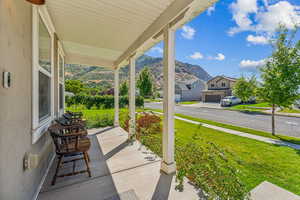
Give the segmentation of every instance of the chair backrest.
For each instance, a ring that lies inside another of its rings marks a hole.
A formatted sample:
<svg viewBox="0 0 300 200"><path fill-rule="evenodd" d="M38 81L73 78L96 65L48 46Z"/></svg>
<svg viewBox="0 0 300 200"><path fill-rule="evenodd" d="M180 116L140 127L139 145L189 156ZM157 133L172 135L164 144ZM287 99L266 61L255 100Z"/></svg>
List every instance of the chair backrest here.
<svg viewBox="0 0 300 200"><path fill-rule="evenodd" d="M56 124L51 125L48 129L49 132L53 140L54 144L56 148L56 151L59 152L62 150L60 149L62 142L60 137L63 133L62 126L56 123Z"/></svg>
<svg viewBox="0 0 300 200"><path fill-rule="evenodd" d="M53 140L54 144L56 148L56 153L66 153L71 152L76 150L78 142L79 135L72 135L72 130L61 125L57 123L51 125L48 129Z"/></svg>
<svg viewBox="0 0 300 200"><path fill-rule="evenodd" d="M80 118L84 115L83 114L82 112L76 112L66 111L67 114L68 112L68 114L73 116L75 118Z"/></svg>
<svg viewBox="0 0 300 200"><path fill-rule="evenodd" d="M63 117L59 117L61 118L55 120L56 122L63 126L67 126L71 125L71 121L70 121Z"/></svg>

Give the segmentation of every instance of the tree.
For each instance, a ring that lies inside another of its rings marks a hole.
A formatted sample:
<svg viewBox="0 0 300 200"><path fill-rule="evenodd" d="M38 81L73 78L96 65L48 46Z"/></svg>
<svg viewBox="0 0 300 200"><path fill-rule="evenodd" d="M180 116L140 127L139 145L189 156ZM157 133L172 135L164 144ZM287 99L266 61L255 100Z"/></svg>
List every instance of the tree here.
<svg viewBox="0 0 300 200"><path fill-rule="evenodd" d="M266 64L261 68L261 75L262 83L259 89L259 94L262 100L266 101L272 105L272 134L275 135L275 111L276 107L288 107L292 105L295 100L299 98L298 90L300 83L300 41L294 42L296 31L289 31L285 28L281 27L278 32L275 36L275 40L272 42L273 51L272 55L266 60Z"/></svg>
<svg viewBox="0 0 300 200"><path fill-rule="evenodd" d="M257 84L255 76L253 76L249 79L247 79L243 76L239 79L238 79L234 86L233 91L234 94L238 97L244 102L248 102L251 97L255 96L255 92L256 90Z"/></svg>
<svg viewBox="0 0 300 200"><path fill-rule="evenodd" d="M81 92L85 91L84 90L84 86L82 82L78 80L66 80L65 83L65 89L66 91L74 93L75 95L80 93Z"/></svg>
<svg viewBox="0 0 300 200"><path fill-rule="evenodd" d="M145 97L149 97L152 96L153 88L153 84L152 77L150 71L148 67L146 67L140 72L139 77L137 82L137 86L139 89L141 97L142 95L145 99Z"/></svg>
<svg viewBox="0 0 300 200"><path fill-rule="evenodd" d="M122 96L128 95L128 87L129 89L127 81L125 81L120 85L120 89L119 94Z"/></svg>

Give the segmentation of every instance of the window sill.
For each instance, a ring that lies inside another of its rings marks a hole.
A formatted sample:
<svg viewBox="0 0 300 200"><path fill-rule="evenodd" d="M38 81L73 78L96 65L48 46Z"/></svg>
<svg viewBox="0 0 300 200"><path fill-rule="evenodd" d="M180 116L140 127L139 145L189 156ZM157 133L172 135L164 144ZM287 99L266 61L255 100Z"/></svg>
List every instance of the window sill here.
<svg viewBox="0 0 300 200"><path fill-rule="evenodd" d="M35 129L32 130L32 144L34 144L46 133L49 126L51 125L52 119L51 117L50 117L46 119L41 122L40 123L39 127Z"/></svg>

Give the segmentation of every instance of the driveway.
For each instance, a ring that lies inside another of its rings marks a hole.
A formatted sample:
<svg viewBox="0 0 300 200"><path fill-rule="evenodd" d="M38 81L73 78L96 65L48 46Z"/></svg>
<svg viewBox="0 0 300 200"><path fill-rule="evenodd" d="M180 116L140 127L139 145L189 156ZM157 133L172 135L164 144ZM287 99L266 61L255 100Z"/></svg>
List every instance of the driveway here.
<svg viewBox="0 0 300 200"><path fill-rule="evenodd" d="M223 123L228 124L259 130L265 131L267 132L271 132L271 116L266 114L257 114L247 113L236 111L232 111L220 109L206 108L202 107L180 106L175 106L175 112L177 113L199 118L211 120ZM276 126L276 132L279 134L296 137L300 137L300 118L283 116L275 116ZM145 108L162 109L162 103L146 103Z"/></svg>

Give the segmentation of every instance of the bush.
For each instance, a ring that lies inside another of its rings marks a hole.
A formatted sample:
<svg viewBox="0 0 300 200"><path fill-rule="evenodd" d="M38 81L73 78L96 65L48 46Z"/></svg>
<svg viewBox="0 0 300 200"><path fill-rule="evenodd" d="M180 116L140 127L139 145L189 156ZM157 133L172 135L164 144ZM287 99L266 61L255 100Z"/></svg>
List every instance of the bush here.
<svg viewBox="0 0 300 200"><path fill-rule="evenodd" d="M100 95L92 96L81 94L80 94L70 97L66 96L66 103L68 107L69 107L73 105L82 105L86 106L87 109L90 109L95 106L96 107L99 109L105 109L114 108L114 96L111 95L99 96ZM129 104L128 97L129 96L121 96L119 100L119 104L120 108L124 108L125 107ZM143 97L138 96L137 98L136 96L136 106L139 107L143 107L144 105L144 101Z"/></svg>
<svg viewBox="0 0 300 200"><path fill-rule="evenodd" d="M191 141L187 143L183 143L180 141L176 140L176 158L177 170L176 178L179 183L176 188L183 191L183 185L184 177L186 177L205 193L202 194L208 199L233 200L243 200L248 199L248 193L245 186L240 180L238 175L238 171L233 164L233 160L228 159L226 155L230 154L217 146L214 143L205 141L202 137L198 137L196 133ZM198 140L197 143L194 141Z"/></svg>

